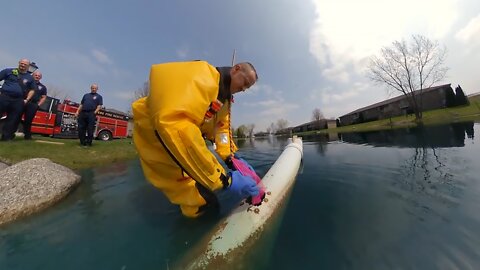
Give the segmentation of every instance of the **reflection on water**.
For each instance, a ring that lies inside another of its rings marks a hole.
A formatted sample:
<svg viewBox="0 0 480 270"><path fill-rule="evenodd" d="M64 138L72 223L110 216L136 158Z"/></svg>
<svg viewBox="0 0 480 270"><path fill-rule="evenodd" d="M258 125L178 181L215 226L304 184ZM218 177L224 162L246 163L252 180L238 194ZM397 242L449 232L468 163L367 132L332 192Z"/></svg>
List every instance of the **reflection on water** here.
<svg viewBox="0 0 480 270"><path fill-rule="evenodd" d="M427 128L350 134L341 134L341 141L329 142L325 136L309 139L304 145L304 174L299 176L283 226L283 234L289 235L280 239L275 252L277 257L271 269L276 267L287 269L298 264L293 255L285 257L286 249L278 246L302 246L307 252L294 254L302 258L301 266L309 269L476 269L480 261L480 219L477 213L480 209L478 174L480 174L477 143L475 145L474 130L479 127L470 123ZM292 231L298 220L307 220L300 231Z"/></svg>
<svg viewBox="0 0 480 270"><path fill-rule="evenodd" d="M417 192L428 194L433 197L441 197L445 195L440 190L446 187L448 196L458 193L459 188L463 187L463 183L456 180L450 171L451 167L448 160L449 156L444 154L443 148L454 147L464 147L466 137L473 142L474 136L474 122L465 122L429 127L422 127L405 129L360 133L352 133L342 134L341 137L344 142L359 144L366 144L378 147L383 146L405 147L414 148L410 155L406 157L403 163L400 167L401 173L404 177L399 181L394 183L394 186L413 192ZM445 200L446 204L450 202Z"/></svg>
<svg viewBox="0 0 480 270"><path fill-rule="evenodd" d="M342 140L349 143L366 144L377 146L417 147L461 147L465 145L465 136L473 140L474 136L474 122L466 122L464 123L455 123L447 125L442 125L430 127L417 127L406 129L399 129L382 131L355 133L346 133L341 135Z"/></svg>
<svg viewBox="0 0 480 270"><path fill-rule="evenodd" d="M480 169L478 135L479 125L471 123L459 123L453 125L351 134L304 137L303 171L298 177L273 244L261 252L267 258L265 266L246 261L241 265L245 269L477 269L480 262L480 185L479 181ZM83 183L66 199L51 209L0 228L0 269L168 269L195 245L220 218L216 215L194 220L183 218L177 207L170 204L162 194L145 181L138 160L81 171ZM239 140L240 152L263 176L286 146L288 138L271 136L249 140Z"/></svg>

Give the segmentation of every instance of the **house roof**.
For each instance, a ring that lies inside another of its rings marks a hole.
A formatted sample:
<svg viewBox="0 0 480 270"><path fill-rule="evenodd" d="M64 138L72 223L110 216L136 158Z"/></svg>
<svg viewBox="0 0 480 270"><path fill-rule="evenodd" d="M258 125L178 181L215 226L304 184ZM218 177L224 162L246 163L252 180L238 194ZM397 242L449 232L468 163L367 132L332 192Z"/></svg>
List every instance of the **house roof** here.
<svg viewBox="0 0 480 270"><path fill-rule="evenodd" d="M404 94L397 96L377 103L361 108L341 116L340 117L340 118L370 109L378 107L384 105L399 101L405 98ZM441 85L423 89L423 93L439 90L439 89L447 87L451 87L451 84L443 84L445 85ZM418 93L422 90L415 90L414 93Z"/></svg>
<svg viewBox="0 0 480 270"><path fill-rule="evenodd" d="M308 126L308 125L317 123L317 121L329 123L334 122L336 123L336 120L332 119L321 119L319 120L315 120L301 124L294 127L295 128L304 126Z"/></svg>

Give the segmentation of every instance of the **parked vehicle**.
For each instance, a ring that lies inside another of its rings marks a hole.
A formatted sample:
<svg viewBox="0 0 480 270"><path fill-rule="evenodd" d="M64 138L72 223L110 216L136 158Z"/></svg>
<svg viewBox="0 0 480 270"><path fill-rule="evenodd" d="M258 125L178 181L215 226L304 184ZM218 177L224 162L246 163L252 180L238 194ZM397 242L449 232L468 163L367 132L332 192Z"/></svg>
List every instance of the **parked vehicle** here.
<svg viewBox="0 0 480 270"><path fill-rule="evenodd" d="M69 100L64 100L61 104L59 99L46 96L47 97L46 101L39 108L32 122L32 133L37 134L42 134L48 136L60 138L78 138L78 130L77 121L75 114L80 104ZM94 136L96 138L105 141L111 140L114 138L126 138L127 136L128 116L114 111L102 109L97 115L97 119L95 127Z"/></svg>

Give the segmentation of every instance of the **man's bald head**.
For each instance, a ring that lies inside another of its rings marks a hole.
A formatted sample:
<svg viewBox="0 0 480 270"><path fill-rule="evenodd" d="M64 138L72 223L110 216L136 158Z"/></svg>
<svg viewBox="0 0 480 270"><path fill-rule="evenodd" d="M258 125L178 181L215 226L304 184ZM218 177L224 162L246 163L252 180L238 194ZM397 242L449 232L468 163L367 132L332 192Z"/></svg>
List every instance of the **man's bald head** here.
<svg viewBox="0 0 480 270"><path fill-rule="evenodd" d="M30 65L30 61L27 59L21 59L19 62L18 68L21 73L23 73L27 72Z"/></svg>
<svg viewBox="0 0 480 270"><path fill-rule="evenodd" d="M39 81L42 79L42 74L41 72L37 70L38 71L33 72L32 77L33 75L34 80L38 82Z"/></svg>
<svg viewBox="0 0 480 270"><path fill-rule="evenodd" d="M230 72L231 80L230 91L232 95L239 92L244 91L254 85L258 79L257 73L254 67L251 63L247 62L243 62L237 64L233 66Z"/></svg>

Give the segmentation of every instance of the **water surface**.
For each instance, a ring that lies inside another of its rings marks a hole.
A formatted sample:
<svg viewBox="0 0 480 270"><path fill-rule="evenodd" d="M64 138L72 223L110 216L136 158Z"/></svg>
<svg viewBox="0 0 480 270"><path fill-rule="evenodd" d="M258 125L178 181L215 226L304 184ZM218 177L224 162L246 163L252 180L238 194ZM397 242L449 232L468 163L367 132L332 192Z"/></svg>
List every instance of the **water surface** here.
<svg viewBox="0 0 480 270"><path fill-rule="evenodd" d="M293 190L272 246L262 254L267 259L264 265L244 263L244 267L250 269L478 269L480 265L480 176L479 145L479 125L468 123L417 129L305 137L303 166ZM144 180L138 160L81 171L83 183L69 196L59 204L43 212L0 228L0 269L167 269L196 243L219 220L217 215L195 220L184 219L178 210ZM241 153L263 176L287 144L286 138L269 137L237 142Z"/></svg>

